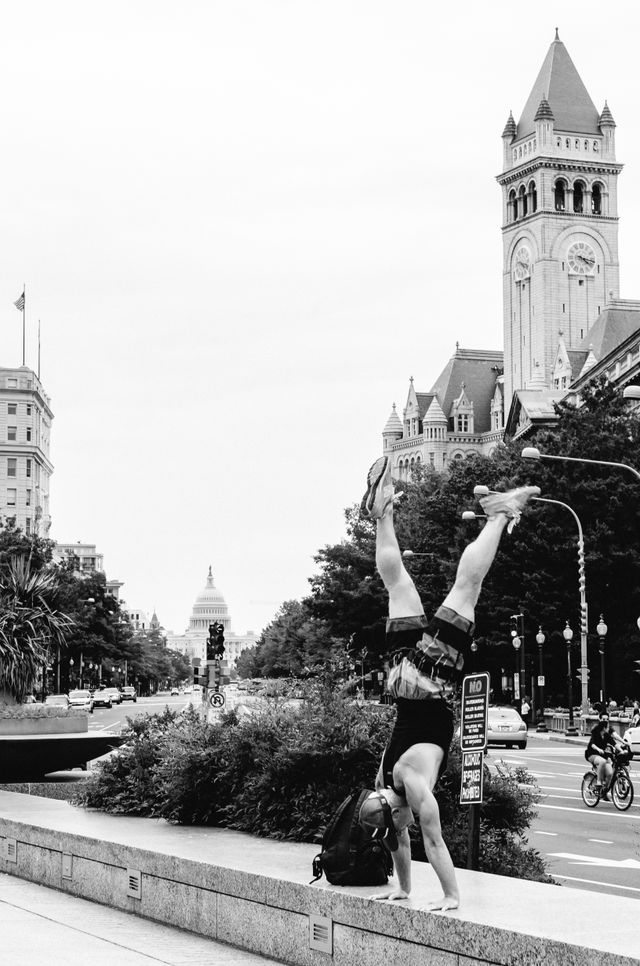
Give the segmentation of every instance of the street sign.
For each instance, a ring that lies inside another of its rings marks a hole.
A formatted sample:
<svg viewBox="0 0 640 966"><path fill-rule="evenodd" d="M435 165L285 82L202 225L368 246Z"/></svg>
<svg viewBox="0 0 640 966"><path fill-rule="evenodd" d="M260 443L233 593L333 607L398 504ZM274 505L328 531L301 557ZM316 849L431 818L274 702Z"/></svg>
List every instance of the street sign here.
<svg viewBox="0 0 640 966"><path fill-rule="evenodd" d="M214 708L223 708L225 705L225 696L223 693L214 691L210 694L209 699L210 704Z"/></svg>
<svg viewBox="0 0 640 966"><path fill-rule="evenodd" d="M462 760L460 804L482 804L483 798L484 750L462 753Z"/></svg>
<svg viewBox="0 0 640 966"><path fill-rule="evenodd" d="M487 672L464 676L462 690L462 703L460 737L460 746L462 751L483 750L486 746L487 719L489 692L489 676Z"/></svg>
<svg viewBox="0 0 640 966"><path fill-rule="evenodd" d="M545 685L545 679L544 675L538 675L537 682L538 686L540 687L544 687Z"/></svg>

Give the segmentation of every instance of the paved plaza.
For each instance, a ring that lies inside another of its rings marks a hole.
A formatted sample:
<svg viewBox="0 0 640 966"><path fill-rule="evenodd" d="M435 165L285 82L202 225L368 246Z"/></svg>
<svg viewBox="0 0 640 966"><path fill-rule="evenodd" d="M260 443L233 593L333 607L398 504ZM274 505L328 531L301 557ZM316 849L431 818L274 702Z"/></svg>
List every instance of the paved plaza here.
<svg viewBox="0 0 640 966"><path fill-rule="evenodd" d="M51 966L79 966L89 963L93 966L150 966L155 963L171 966L268 966L279 962L237 948L154 922L4 874L0 873L0 930L2 937L2 961L8 964L20 962L27 966L44 962Z"/></svg>

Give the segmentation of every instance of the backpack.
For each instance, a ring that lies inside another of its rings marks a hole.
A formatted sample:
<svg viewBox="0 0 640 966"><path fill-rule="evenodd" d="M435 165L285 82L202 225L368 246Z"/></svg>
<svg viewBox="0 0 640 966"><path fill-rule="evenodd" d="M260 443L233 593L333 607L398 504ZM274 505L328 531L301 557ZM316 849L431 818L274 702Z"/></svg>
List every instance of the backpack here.
<svg viewBox="0 0 640 966"><path fill-rule="evenodd" d="M312 883L320 879L323 873L331 885L352 886L385 885L393 871L393 864L389 852L380 839L376 839L359 824L359 816L362 803L371 793L370 788L348 795L340 805L324 833L322 840L322 850L313 860L312 870L314 877Z"/></svg>

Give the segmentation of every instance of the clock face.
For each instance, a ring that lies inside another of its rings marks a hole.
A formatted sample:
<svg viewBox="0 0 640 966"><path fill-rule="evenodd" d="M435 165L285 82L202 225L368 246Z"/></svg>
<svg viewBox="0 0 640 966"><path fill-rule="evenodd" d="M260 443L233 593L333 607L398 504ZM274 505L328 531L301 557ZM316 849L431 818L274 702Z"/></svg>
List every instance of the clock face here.
<svg viewBox="0 0 640 966"><path fill-rule="evenodd" d="M531 255L528 249L524 245L516 251L513 261L513 270L515 278L520 280L530 276L531 270Z"/></svg>
<svg viewBox="0 0 640 966"><path fill-rule="evenodd" d="M594 251L590 245L585 242L575 242L568 248L567 258L570 269L573 273L580 274L592 274L595 268L596 262L596 256Z"/></svg>

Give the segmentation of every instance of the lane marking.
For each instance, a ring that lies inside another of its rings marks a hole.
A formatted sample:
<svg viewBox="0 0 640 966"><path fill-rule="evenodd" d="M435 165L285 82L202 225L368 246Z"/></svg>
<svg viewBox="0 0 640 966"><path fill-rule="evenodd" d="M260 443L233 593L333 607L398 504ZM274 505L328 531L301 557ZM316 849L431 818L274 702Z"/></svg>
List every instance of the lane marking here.
<svg viewBox="0 0 640 966"><path fill-rule="evenodd" d="M553 836L557 837L559 833L545 831L539 830L533 830L534 835L535 834L542 835ZM589 840L592 841L597 841L595 840Z"/></svg>
<svg viewBox="0 0 640 966"><path fill-rule="evenodd" d="M601 844L614 845L613 841L609 840L592 839L588 839L589 842L599 843Z"/></svg>
<svg viewBox="0 0 640 966"><path fill-rule="evenodd" d="M584 805L580 808L575 808L566 806L552 805L542 803L538 803L536 807L543 809L558 810L574 812L585 814L597 815L606 818L610 818L616 813L609 811L601 811L596 808L587 810ZM618 820L629 820L636 821L638 817L628 812L618 812L616 816Z"/></svg>
<svg viewBox="0 0 640 966"><path fill-rule="evenodd" d="M563 853L548 853L549 857L571 860L571 864L594 866L605 868L610 868L620 870L633 870L640 869L640 861L631 858L619 860L561 852Z"/></svg>
<svg viewBox="0 0 640 966"><path fill-rule="evenodd" d="M640 893L640 888L629 886L621 885L611 882L605 882L598 880L574 877L552 872L552 877L560 879L564 879L568 881L580 882L592 885L596 885Z"/></svg>

